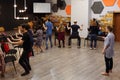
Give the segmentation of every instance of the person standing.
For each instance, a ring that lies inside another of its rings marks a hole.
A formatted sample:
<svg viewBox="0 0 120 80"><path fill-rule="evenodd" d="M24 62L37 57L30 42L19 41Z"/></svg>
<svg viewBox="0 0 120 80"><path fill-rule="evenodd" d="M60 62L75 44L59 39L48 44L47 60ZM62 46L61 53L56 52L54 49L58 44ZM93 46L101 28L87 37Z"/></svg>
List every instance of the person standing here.
<svg viewBox="0 0 120 80"><path fill-rule="evenodd" d="M64 26L62 21L61 20L59 27L57 28L58 34L58 40L59 44L58 48L61 48L61 39L63 44L63 49L65 46L65 26Z"/></svg>
<svg viewBox="0 0 120 80"><path fill-rule="evenodd" d="M29 61L29 56L32 51L32 45L29 32L28 31L29 29L29 25L27 24L22 24L24 25L20 25L22 26L21 31L22 33L23 31L23 34L22 39L16 42L12 42L8 37L7 39L11 44L20 45L22 45L23 49L22 55L20 57L19 61L20 65L24 68L25 72L20 75L23 76L24 76L30 73L31 67Z"/></svg>
<svg viewBox="0 0 120 80"><path fill-rule="evenodd" d="M108 35L105 37L104 45L104 49L103 47L102 53L104 54L105 60L106 70L103 74L102 72L102 75L109 76L109 73L112 72L113 66L113 61L114 51L113 47L114 49L114 41L115 37L112 31L113 31L113 28L109 26L107 28Z"/></svg>
<svg viewBox="0 0 120 80"><path fill-rule="evenodd" d="M48 49L48 39L49 39L51 47L52 48L53 47L52 40L52 34L53 24L50 20L49 18L45 23L46 24L42 26L46 29L46 49Z"/></svg>
<svg viewBox="0 0 120 80"><path fill-rule="evenodd" d="M77 26L77 21L74 21L74 24L70 27L67 26L68 29L72 29L72 33L69 38L68 43L68 45L71 49L71 39L76 39L77 37L78 41L78 48L82 47L81 46L81 38L80 38L78 30L80 30L78 29L82 30L78 24ZM82 26L83 26L83 25L82 24Z"/></svg>
<svg viewBox="0 0 120 80"><path fill-rule="evenodd" d="M35 45L37 48L37 52L40 52L38 51L40 48L42 53L43 51L42 43L43 39L43 31L41 26L39 24L36 34L35 32L35 36L37 36L36 43L35 41Z"/></svg>
<svg viewBox="0 0 120 80"><path fill-rule="evenodd" d="M93 19L90 24L90 29L89 27L90 34L89 32L90 38L90 49L96 49L97 43L97 36L99 28L98 27L96 21L96 19Z"/></svg>

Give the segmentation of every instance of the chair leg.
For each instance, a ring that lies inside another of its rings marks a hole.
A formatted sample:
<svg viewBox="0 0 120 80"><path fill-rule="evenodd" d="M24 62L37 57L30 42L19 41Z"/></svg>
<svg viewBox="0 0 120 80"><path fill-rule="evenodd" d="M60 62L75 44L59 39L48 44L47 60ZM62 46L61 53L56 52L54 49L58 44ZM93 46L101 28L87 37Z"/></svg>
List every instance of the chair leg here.
<svg viewBox="0 0 120 80"><path fill-rule="evenodd" d="M17 72L14 61L12 61L16 74L17 74Z"/></svg>

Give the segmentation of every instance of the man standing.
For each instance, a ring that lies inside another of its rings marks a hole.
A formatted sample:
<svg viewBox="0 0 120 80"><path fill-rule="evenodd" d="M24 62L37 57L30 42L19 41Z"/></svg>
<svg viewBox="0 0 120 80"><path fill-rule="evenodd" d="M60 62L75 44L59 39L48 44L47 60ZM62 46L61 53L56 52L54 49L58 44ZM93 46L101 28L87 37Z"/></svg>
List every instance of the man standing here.
<svg viewBox="0 0 120 80"><path fill-rule="evenodd" d="M68 29L72 29L72 33L69 38L68 42L68 46L71 47L71 39L76 39L77 37L78 41L78 48L82 47L81 46L81 38L80 38L78 30L80 30L78 29L82 30L78 24L77 26L77 21L74 21L74 24L70 27L67 26ZM82 24L82 26L83 26L83 25Z"/></svg>
<svg viewBox="0 0 120 80"><path fill-rule="evenodd" d="M49 18L45 23L45 27L44 27L46 30L46 49L48 49L48 39L49 39L51 47L52 48L53 47L52 40L52 33L53 25L51 21L50 20Z"/></svg>
<svg viewBox="0 0 120 80"><path fill-rule="evenodd" d="M104 49L103 47L102 53L104 54L105 60L106 70L103 74L102 72L102 75L107 76L109 76L109 72L112 72L113 65L113 61L114 49L113 50L114 46L114 41L115 37L113 33L112 34L113 28L109 26L107 28L108 35L105 37L104 45Z"/></svg>
<svg viewBox="0 0 120 80"><path fill-rule="evenodd" d="M21 56L19 60L20 65L24 68L25 72L22 74L21 75L21 76L25 76L26 75L30 73L28 72L32 69L31 68L29 61L29 55L32 51L32 45L29 32L28 33L29 27L29 25L27 24L23 24L21 30L23 33L22 39L16 42L11 42L11 41L8 37L8 41L12 44L18 45L22 45L23 49L22 55Z"/></svg>

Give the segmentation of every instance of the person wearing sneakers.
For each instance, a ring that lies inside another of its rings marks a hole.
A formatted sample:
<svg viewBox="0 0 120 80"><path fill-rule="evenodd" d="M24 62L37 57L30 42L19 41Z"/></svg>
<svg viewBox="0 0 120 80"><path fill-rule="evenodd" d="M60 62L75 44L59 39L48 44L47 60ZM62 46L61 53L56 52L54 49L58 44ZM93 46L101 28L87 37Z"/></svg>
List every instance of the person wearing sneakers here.
<svg viewBox="0 0 120 80"><path fill-rule="evenodd" d="M78 30L80 29L81 31L82 29L78 24L77 26L77 21L74 21L74 24L70 27L67 26L68 29L72 29L72 32L69 38L68 43L68 45L71 49L71 39L78 39L78 48L80 48L81 42L81 38L80 38ZM82 24L81 26L83 26Z"/></svg>
<svg viewBox="0 0 120 80"><path fill-rule="evenodd" d="M113 28L109 26L107 28L108 35L105 37L104 45L104 49L103 47L102 53L104 54L105 59L106 71L102 73L102 75L107 76L109 76L109 73L112 72L113 64L114 48L113 50L114 46L114 41L115 37L112 31L113 31Z"/></svg>
<svg viewBox="0 0 120 80"><path fill-rule="evenodd" d="M52 40L52 34L53 24L50 20L49 18L45 23L44 25L43 23L43 26L46 31L46 51L48 48L48 39L49 39L51 47L52 48L53 47Z"/></svg>

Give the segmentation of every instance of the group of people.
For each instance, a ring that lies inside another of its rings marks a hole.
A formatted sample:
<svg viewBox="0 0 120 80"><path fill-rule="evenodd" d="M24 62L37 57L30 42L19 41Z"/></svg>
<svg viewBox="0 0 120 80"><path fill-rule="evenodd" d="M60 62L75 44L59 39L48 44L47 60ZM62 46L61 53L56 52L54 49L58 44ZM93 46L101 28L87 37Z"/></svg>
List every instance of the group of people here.
<svg viewBox="0 0 120 80"><path fill-rule="evenodd" d="M27 24L22 24L20 29L19 27L19 31L21 32L21 37L19 38L15 41L14 42L12 41L8 38L7 39L11 44L20 45L22 45L23 49L23 51L20 57L19 62L21 66L22 66L25 71L25 72L20 75L23 76L24 76L30 73L31 69L30 63L29 60L29 54L30 56L31 52L34 57L33 46L33 45L37 46L38 49L41 49L41 52L45 51L44 50L42 46L44 32L43 29L46 31L46 35L45 39L46 43L46 50L49 49L48 42L48 38L50 42L50 46L51 48L53 47L52 38L53 24L50 20L49 18L44 24L40 25L37 26L37 30L34 35L36 36L35 44L33 43L34 41L33 37L33 33L31 29L30 30L30 26L26 23ZM108 76L110 71L111 72L112 72L113 64L113 59L112 59L114 52L113 48L114 44L114 34L112 33L113 29L109 26L107 28L108 34L105 39L104 48L102 52L104 55L105 56L106 70L103 74L104 75ZM77 26L77 21L74 21L74 24L70 26L67 25L67 29L71 29L71 33L68 40L68 46L71 47L71 39L78 39L78 43L77 45L79 49L81 46L81 38L80 38L78 30L82 30L83 25L79 26L78 24ZM89 31L91 43L90 45L90 49L96 49L97 41L97 31L98 29L97 24L95 19L93 19L93 21L90 26ZM58 34L58 47L61 48L61 40L63 44L62 46L65 47L65 25L64 27L62 20L57 28ZM94 46L93 44L94 42Z"/></svg>

